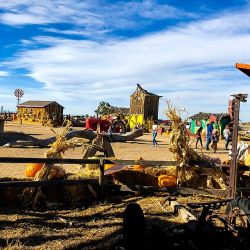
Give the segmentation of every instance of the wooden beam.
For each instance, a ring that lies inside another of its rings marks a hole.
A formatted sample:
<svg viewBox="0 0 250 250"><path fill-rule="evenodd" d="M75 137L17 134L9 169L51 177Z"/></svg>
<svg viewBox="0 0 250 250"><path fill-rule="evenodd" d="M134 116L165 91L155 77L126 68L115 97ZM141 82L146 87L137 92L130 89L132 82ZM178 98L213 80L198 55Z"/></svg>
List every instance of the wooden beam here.
<svg viewBox="0 0 250 250"><path fill-rule="evenodd" d="M208 196L217 197L226 197L228 193L228 191L227 190L217 189L201 189L203 188L196 189L192 188L176 187L172 187L166 188L155 186L151 186L131 185L120 185L120 191L129 191L134 192L149 193L160 192L172 194L187 196L194 195Z"/></svg>
<svg viewBox="0 0 250 250"><path fill-rule="evenodd" d="M52 164L56 163L67 164L100 164L100 159L68 159L50 158L26 158L8 157L0 157L0 163L41 163Z"/></svg>
<svg viewBox="0 0 250 250"><path fill-rule="evenodd" d="M155 161L139 160L113 160L111 161L117 164L126 165L132 165L136 164L144 166L175 166L179 165L179 162L175 161Z"/></svg>
<svg viewBox="0 0 250 250"><path fill-rule="evenodd" d="M191 213L182 205L181 205L176 201L170 201L170 205L174 212L178 214L181 217L184 222L187 222L191 220L197 220L197 218Z"/></svg>
<svg viewBox="0 0 250 250"><path fill-rule="evenodd" d="M77 186L81 185L90 184L98 184L98 180L96 179L88 179L70 180L61 179L59 180L52 180L34 181L5 181L1 182L0 180L0 188L7 187L33 187L46 186L65 185L73 186L77 185Z"/></svg>
<svg viewBox="0 0 250 250"><path fill-rule="evenodd" d="M28 157L24 158L14 157L0 157L0 163L41 163L52 164L56 163L67 164L100 164L100 159L72 159L66 158L62 159L54 158L36 158ZM104 158L106 163L114 163L118 165L141 165L147 167L152 167L161 168L159 169L165 168L169 166L178 166L180 162L174 161L157 161L135 160L112 160ZM250 170L250 166L241 166L240 165L239 170L245 171ZM216 165L214 167L224 168L228 168L231 166L229 165ZM209 167L204 165L205 166L200 166L196 167L204 168Z"/></svg>
<svg viewBox="0 0 250 250"><path fill-rule="evenodd" d="M236 63L236 65L235 65L237 69L238 69L248 76L250 76L250 65L248 64Z"/></svg>

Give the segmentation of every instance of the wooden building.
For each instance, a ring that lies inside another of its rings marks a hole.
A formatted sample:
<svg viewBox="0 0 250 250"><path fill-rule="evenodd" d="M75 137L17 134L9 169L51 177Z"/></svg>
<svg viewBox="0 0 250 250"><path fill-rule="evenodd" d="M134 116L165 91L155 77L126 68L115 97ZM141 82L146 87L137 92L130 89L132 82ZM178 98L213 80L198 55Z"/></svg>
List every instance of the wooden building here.
<svg viewBox="0 0 250 250"><path fill-rule="evenodd" d="M38 124L52 126L57 126L62 124L63 122L63 111L64 107L54 101L28 101L17 105L18 112L17 115L17 121L21 123L22 124Z"/></svg>
<svg viewBox="0 0 250 250"><path fill-rule="evenodd" d="M230 116L226 113L221 113L217 114L211 113L206 113L200 112L188 118L191 119L191 124L190 129L192 134L195 134L198 128L203 127L203 134L204 132L206 133L207 124L212 121L214 122L214 125L213 125L215 129L218 129L221 136L223 135L223 131L225 128L227 124L231 122L231 120Z"/></svg>
<svg viewBox="0 0 250 250"><path fill-rule="evenodd" d="M135 91L130 97L130 113L134 115L142 115L144 121L147 120L158 120L159 98L162 97L152 93L151 93L144 89L138 84L137 83L137 87Z"/></svg>

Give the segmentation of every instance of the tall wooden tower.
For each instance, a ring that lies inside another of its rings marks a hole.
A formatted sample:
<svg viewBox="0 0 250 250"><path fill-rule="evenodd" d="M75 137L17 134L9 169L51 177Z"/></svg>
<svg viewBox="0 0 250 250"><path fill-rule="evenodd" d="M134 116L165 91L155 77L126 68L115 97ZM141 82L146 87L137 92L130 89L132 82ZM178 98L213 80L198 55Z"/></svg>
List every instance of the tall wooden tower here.
<svg viewBox="0 0 250 250"><path fill-rule="evenodd" d="M140 84L137 84L137 87L135 91L130 97L130 113L133 114L142 114L144 119L145 120L150 119L156 120L158 119L159 99L161 96L151 93L141 87Z"/></svg>

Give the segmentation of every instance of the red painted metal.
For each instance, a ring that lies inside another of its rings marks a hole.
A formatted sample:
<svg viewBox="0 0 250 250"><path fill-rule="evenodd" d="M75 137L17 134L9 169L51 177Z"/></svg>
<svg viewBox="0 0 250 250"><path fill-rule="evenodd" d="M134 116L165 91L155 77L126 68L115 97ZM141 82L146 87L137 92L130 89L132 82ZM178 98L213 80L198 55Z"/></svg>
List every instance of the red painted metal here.
<svg viewBox="0 0 250 250"><path fill-rule="evenodd" d="M101 132L107 132L109 127L111 124L112 123L108 120L106 120L99 118L86 118L86 129L91 129L95 131L96 131L98 123L99 125L100 123L100 128Z"/></svg>

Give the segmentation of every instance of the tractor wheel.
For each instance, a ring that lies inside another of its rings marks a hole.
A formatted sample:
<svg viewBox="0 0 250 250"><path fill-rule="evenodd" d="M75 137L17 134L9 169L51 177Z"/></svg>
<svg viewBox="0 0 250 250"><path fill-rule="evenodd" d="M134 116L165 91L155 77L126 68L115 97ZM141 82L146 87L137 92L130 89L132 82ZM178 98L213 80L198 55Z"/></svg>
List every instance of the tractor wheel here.
<svg viewBox="0 0 250 250"><path fill-rule="evenodd" d="M125 126L124 122L120 121L116 121L113 123L113 127L114 133L120 133L122 134L126 133L126 124Z"/></svg>
<svg viewBox="0 0 250 250"><path fill-rule="evenodd" d="M130 203L127 207L124 214L123 227L123 235L124 247L129 250L130 249L144 249L145 239L145 221L143 212L140 206L136 203Z"/></svg>

